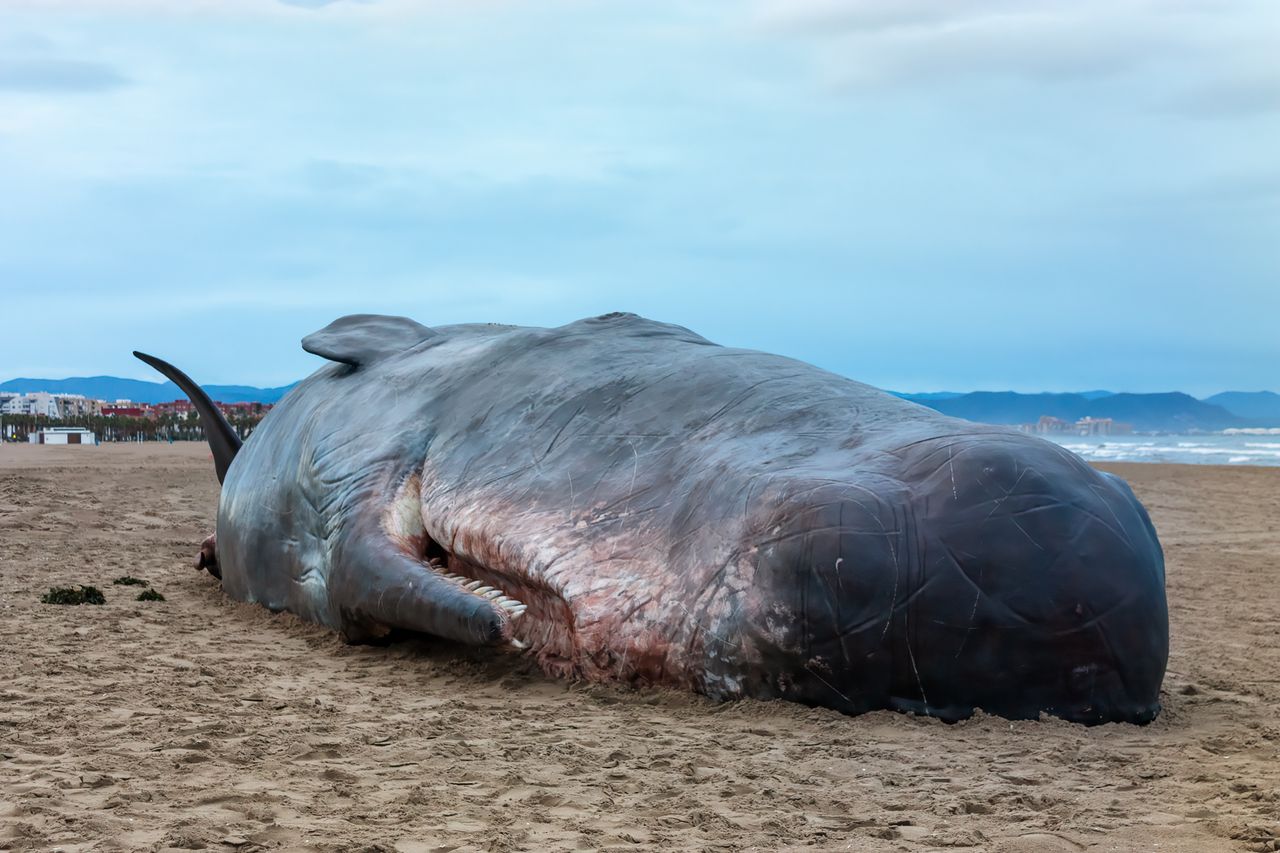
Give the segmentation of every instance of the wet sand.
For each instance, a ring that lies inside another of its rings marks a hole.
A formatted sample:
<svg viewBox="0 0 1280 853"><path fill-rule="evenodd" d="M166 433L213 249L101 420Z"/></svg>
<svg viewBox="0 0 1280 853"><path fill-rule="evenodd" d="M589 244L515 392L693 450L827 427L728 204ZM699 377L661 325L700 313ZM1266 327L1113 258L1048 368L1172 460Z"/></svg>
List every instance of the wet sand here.
<svg viewBox="0 0 1280 853"><path fill-rule="evenodd" d="M1082 727L1057 721L1018 722L983 716L955 725L886 712L851 718L783 703L713 704L695 696L568 684L544 679L519 658L420 640L385 648L349 647L325 630L225 598L214 578L190 568L198 543L212 528L218 489L206 448L197 444L0 448L0 850L231 850L402 851L585 849L739 849L1068 851L1089 850L1277 850L1280 821L1280 469L1114 464L1150 509L1166 550L1173 645L1160 718L1150 726ZM38 603L49 586L82 583L103 589L106 606L59 607ZM147 579L167 601L136 602L137 589L110 584L125 573Z"/></svg>

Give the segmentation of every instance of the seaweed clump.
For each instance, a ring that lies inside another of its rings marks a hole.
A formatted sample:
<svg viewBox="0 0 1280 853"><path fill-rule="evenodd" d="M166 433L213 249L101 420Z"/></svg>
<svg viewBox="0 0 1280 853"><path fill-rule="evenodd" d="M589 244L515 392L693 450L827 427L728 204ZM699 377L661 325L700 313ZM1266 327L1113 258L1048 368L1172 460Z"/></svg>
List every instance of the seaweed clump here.
<svg viewBox="0 0 1280 853"><path fill-rule="evenodd" d="M136 600L141 601L164 601L165 599L163 595L153 589L147 589L138 595Z"/></svg>
<svg viewBox="0 0 1280 853"><path fill-rule="evenodd" d="M115 585L134 586L148 587L149 583L145 580L128 575L117 578L111 582Z"/></svg>
<svg viewBox="0 0 1280 853"><path fill-rule="evenodd" d="M49 592L41 597L41 602L46 604L67 605L102 605L106 603L104 595L97 587L80 585L78 589L73 587L56 587L50 588Z"/></svg>

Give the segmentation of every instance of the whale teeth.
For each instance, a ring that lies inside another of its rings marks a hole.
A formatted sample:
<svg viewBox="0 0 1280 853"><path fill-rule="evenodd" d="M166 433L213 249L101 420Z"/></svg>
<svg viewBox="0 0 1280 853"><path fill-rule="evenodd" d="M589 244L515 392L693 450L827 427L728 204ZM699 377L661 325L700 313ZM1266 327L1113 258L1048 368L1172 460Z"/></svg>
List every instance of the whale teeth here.
<svg viewBox="0 0 1280 853"><path fill-rule="evenodd" d="M509 595L503 590L487 584L482 580L469 578L465 575L447 571L445 563L441 558L434 557L424 561L435 576L452 583L462 590L470 592L490 602L504 612L508 620L514 620L524 615L528 609L527 604ZM512 640L512 646L523 650L529 646L518 640Z"/></svg>
<svg viewBox="0 0 1280 853"><path fill-rule="evenodd" d="M450 572L440 571L442 567L441 561L437 557L428 562L432 568L436 570L435 574L443 579L454 583L463 589L483 598L502 608L512 619L517 618L527 611L528 605L508 595L502 590L493 586L486 584L481 580L469 579L465 576Z"/></svg>

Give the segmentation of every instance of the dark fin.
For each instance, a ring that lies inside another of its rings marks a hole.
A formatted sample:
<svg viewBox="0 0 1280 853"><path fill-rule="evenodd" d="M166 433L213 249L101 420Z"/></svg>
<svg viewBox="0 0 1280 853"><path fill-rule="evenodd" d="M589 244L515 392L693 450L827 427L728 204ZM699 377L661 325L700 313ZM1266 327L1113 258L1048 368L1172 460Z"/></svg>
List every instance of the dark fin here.
<svg viewBox="0 0 1280 853"><path fill-rule="evenodd" d="M133 355L153 367L173 382L185 393L196 409L213 455L217 477L220 483L224 482L227 470L242 444L234 430L204 391L182 371L162 360L134 350Z"/></svg>
<svg viewBox="0 0 1280 853"><path fill-rule="evenodd" d="M330 360L358 367L388 356L403 352L439 333L406 317L366 314L356 314L339 318L324 328L303 338L302 345L304 350Z"/></svg>

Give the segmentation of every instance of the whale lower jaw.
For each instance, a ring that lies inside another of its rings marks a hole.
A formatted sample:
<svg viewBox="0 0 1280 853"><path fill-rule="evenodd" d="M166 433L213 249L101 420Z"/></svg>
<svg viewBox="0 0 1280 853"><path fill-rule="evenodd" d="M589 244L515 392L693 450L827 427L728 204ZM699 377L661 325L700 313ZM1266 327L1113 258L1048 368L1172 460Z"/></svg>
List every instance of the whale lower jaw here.
<svg viewBox="0 0 1280 853"><path fill-rule="evenodd" d="M403 553L437 578L452 585L459 591L495 606L503 619L503 632L508 646L533 658L545 672L555 677L579 678L585 670L578 664L579 651L576 639L574 612L562 593L520 567L490 565L458 556L429 535L422 515L420 475L413 473L404 479L382 514L382 528Z"/></svg>
<svg viewBox="0 0 1280 853"><path fill-rule="evenodd" d="M426 562L426 568L430 569L436 576L455 585L461 590L493 603L503 609L511 620L516 620L528 611L528 605L506 593L501 589L485 584L484 581L445 570L445 561L440 558L434 558ZM513 644L521 647L518 642Z"/></svg>
<svg viewBox="0 0 1280 853"><path fill-rule="evenodd" d="M578 664L579 651L574 628L574 615L568 603L559 592L520 571L508 571L471 562L446 551L433 541L427 540L427 549L436 553L425 564L440 577L498 605L509 615L510 647L533 658L549 676L564 678L580 678L584 671Z"/></svg>

